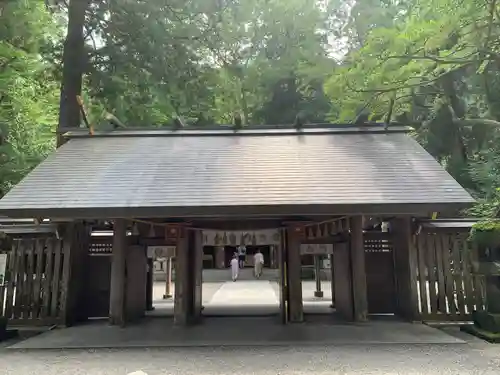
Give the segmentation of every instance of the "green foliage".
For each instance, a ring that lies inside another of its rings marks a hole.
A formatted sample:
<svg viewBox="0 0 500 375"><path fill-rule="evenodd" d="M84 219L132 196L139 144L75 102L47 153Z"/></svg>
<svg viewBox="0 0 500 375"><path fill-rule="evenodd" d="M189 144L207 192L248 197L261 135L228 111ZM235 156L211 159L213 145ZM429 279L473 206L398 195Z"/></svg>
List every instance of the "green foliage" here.
<svg viewBox="0 0 500 375"><path fill-rule="evenodd" d="M270 108L277 92L284 82L293 80L295 84L286 108L295 116L297 111L304 108L316 118L323 119L330 108L329 101L323 93L322 82L335 66L327 54L327 46L323 32L327 18L326 12L308 0L252 0L243 2L234 0L220 1L195 0L187 2L176 0L161 0L125 2L117 8L112 0L95 1L91 9L89 46L91 59L90 69L87 75L87 88L93 101L113 112L126 123L136 126L169 123L174 116L180 115L194 123L231 123L235 112L240 112L247 123L268 122L279 108Z"/></svg>
<svg viewBox="0 0 500 375"><path fill-rule="evenodd" d="M163 126L179 115L189 124L231 123L237 111L247 124L270 123L291 123L299 112L312 122L353 120L360 111L368 109L373 120L387 119L414 126L416 139L465 187L478 199L478 204L466 213L480 217L499 217L500 145L498 134L500 122L500 4L495 0L358 0L354 3L337 0L315 2L308 0L92 0L87 10L84 34L87 57L84 74L84 101L90 122L97 127L102 125L105 112L111 112L127 126ZM61 70L63 38L68 13L64 2L46 2L56 4L49 12L43 2L34 0L11 0L0 3L0 196L5 192L53 149Z"/></svg>
<svg viewBox="0 0 500 375"><path fill-rule="evenodd" d="M497 62L500 45L497 41L500 34L500 4L495 0L464 1L460 0L387 1L359 0L344 25L348 35L356 35L348 44L349 50L341 67L330 76L325 85L326 92L340 112L331 114L331 119L352 120L362 108L370 110L372 118L386 118L392 108L392 116L390 120L414 126L416 139L465 187L480 201L470 213L480 216L489 215L495 205L496 188L500 186L500 168L498 133L500 122L499 111L500 67ZM368 25L361 23L362 19L370 19Z"/></svg>
<svg viewBox="0 0 500 375"><path fill-rule="evenodd" d="M50 15L46 11L42 2L11 1L2 6L0 16L0 179L0 196L16 183L30 170L43 159L54 146L55 140L54 133L57 120L58 84L51 73L51 66L45 62L41 55L41 49L48 44L44 37L56 37ZM27 27L18 28L21 23Z"/></svg>
<svg viewBox="0 0 500 375"><path fill-rule="evenodd" d="M489 247L490 246L498 246L500 243L500 220L496 219L490 219L488 220L484 220L476 223L472 226L469 237L469 240L479 246Z"/></svg>

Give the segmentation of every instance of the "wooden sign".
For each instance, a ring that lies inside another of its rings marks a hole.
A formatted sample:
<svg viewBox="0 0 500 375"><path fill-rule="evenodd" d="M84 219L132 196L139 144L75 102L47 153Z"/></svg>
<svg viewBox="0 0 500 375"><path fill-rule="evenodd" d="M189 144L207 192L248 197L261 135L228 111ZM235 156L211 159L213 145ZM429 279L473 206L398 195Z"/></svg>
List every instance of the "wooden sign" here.
<svg viewBox="0 0 500 375"><path fill-rule="evenodd" d="M280 243L281 237L279 230L272 229L272 230L241 231L225 231L205 230L202 232L203 244L205 246L235 246L243 245L250 246L277 245Z"/></svg>
<svg viewBox="0 0 500 375"><path fill-rule="evenodd" d="M147 254L148 258L154 258L152 259L162 258L175 257L176 246L148 246L147 249Z"/></svg>
<svg viewBox="0 0 500 375"><path fill-rule="evenodd" d="M303 255L318 255L333 254L333 244L301 244L300 247L300 254Z"/></svg>

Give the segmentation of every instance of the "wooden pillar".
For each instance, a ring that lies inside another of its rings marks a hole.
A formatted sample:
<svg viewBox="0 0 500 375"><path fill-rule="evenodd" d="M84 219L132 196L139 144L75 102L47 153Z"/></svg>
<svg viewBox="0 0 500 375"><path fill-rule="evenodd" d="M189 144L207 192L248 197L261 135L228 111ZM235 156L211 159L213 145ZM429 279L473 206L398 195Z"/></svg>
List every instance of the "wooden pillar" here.
<svg viewBox="0 0 500 375"><path fill-rule="evenodd" d="M63 312L64 324L70 326L80 321L87 319L85 301L85 285L86 267L90 237L90 228L82 222L75 222L64 225L61 229L63 234L64 262L63 267L62 293L61 298L61 311Z"/></svg>
<svg viewBox="0 0 500 375"><path fill-rule="evenodd" d="M330 276L331 296L331 303L330 307L333 308L335 307L335 286L334 267L334 256L332 253L330 256L329 254L330 270ZM334 246L334 252L335 250L335 243Z"/></svg>
<svg viewBox="0 0 500 375"><path fill-rule="evenodd" d="M287 239L286 230L283 228L280 232L280 245L276 246L277 252L277 257L279 272L279 292L280 314L281 320L283 324L287 324L289 320L289 296L287 264L286 259L287 257L285 252Z"/></svg>
<svg viewBox="0 0 500 375"><path fill-rule="evenodd" d="M172 297L172 257L168 256L166 259L165 266L165 293L163 297L163 299L168 299Z"/></svg>
<svg viewBox="0 0 500 375"><path fill-rule="evenodd" d="M322 287L321 282L321 268L322 270L321 264L322 260L320 255L314 255L315 278L316 289L314 292L314 296L318 298L322 298L324 294L321 288Z"/></svg>
<svg viewBox="0 0 500 375"><path fill-rule="evenodd" d="M201 235L199 231L187 230L187 227L178 227L178 234L176 260L176 271L174 301L174 323L181 326L196 323L201 317L201 304L202 298L201 294L202 280L202 263L203 257Z"/></svg>
<svg viewBox="0 0 500 375"><path fill-rule="evenodd" d="M354 318L355 321L366 321L368 313L367 291L365 261L365 254L363 232L363 223L362 216L355 216L350 218L350 245L352 268L352 280L353 296Z"/></svg>
<svg viewBox="0 0 500 375"><path fill-rule="evenodd" d="M126 266L126 254L127 240L126 236L127 224L125 219L115 219L113 227L114 232L111 273L110 298L110 323L113 325L117 325L124 326L126 318L125 315L125 298L126 282L125 278Z"/></svg>
<svg viewBox="0 0 500 375"><path fill-rule="evenodd" d="M153 302L154 280L154 261L153 257L147 257L146 290L146 298L145 302L147 311L151 311L154 310Z"/></svg>
<svg viewBox="0 0 500 375"><path fill-rule="evenodd" d="M333 266L335 297L335 304L336 312L343 318L349 321L353 320L353 305L352 282L351 263L350 250L347 242L336 244L333 256Z"/></svg>
<svg viewBox="0 0 500 375"><path fill-rule="evenodd" d="M193 286L193 310L192 314L191 323L195 324L201 321L202 313L202 289L203 267L203 251L202 232L198 230L194 231L191 231L193 239L190 241L192 245L191 247L192 261L189 263L192 264L192 272L189 273L193 276L192 284Z"/></svg>
<svg viewBox="0 0 500 375"><path fill-rule="evenodd" d="M269 261L270 268L273 269L277 268L276 251L276 246L274 245L270 245L269 248L270 248L269 257L270 258Z"/></svg>
<svg viewBox="0 0 500 375"><path fill-rule="evenodd" d="M287 246L285 250L287 253L287 271L288 285L289 307L289 322L294 323L303 322L304 318L303 313L302 288L301 275L301 267L300 246L303 228L291 225L287 230Z"/></svg>
<svg viewBox="0 0 500 375"><path fill-rule="evenodd" d="M215 252L215 268L218 269L222 269L226 268L225 265L225 254L224 247L218 246L214 248Z"/></svg>
<svg viewBox="0 0 500 375"><path fill-rule="evenodd" d="M138 246L131 246L127 249L126 260L126 285L127 287L125 292L126 322L139 320L141 318L145 315L146 291L144 287L147 277L147 256L145 247L137 245Z"/></svg>
<svg viewBox="0 0 500 375"><path fill-rule="evenodd" d="M417 265L416 254L412 238L412 225L410 217L397 217L391 224L391 228L394 251L393 249L394 258L397 300L397 308L399 315L408 320L415 320L419 319L418 306L418 301L416 277L416 269Z"/></svg>

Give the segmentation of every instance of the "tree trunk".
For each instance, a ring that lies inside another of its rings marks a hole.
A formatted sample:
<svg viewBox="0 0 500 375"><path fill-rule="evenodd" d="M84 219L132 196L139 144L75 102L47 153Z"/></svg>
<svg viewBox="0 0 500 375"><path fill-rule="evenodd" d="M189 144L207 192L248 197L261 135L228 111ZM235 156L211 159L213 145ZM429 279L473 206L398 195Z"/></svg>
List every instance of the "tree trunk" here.
<svg viewBox="0 0 500 375"><path fill-rule="evenodd" d="M60 136L64 129L71 128L75 128L80 126L80 111L76 96L81 95L82 87L82 79L86 63L84 40L84 29L86 12L92 0L70 0L68 7L68 25L67 34L64 45L63 56L63 67L61 87L60 108L58 130L58 145L61 144Z"/></svg>

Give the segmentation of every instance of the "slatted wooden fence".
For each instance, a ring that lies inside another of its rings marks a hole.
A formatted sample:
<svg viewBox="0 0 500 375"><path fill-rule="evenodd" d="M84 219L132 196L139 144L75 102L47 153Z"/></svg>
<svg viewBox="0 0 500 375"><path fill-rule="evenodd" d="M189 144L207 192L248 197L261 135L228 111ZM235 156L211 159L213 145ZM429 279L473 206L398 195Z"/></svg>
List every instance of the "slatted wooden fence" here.
<svg viewBox="0 0 500 375"><path fill-rule="evenodd" d="M441 232L433 233L423 232L415 236L416 262L416 288L418 296L418 308L423 321L467 321L471 319L471 313L475 310L483 308L485 303L484 290L484 278L473 274L471 265L478 253L471 248L467 240L468 232Z"/></svg>
<svg viewBox="0 0 500 375"><path fill-rule="evenodd" d="M65 263L65 254L62 241L55 238L27 238L13 240L13 246L7 257L7 267L4 285L0 287L0 314L8 318L11 325L43 325L60 324L64 319L62 306L63 294L63 267Z"/></svg>

